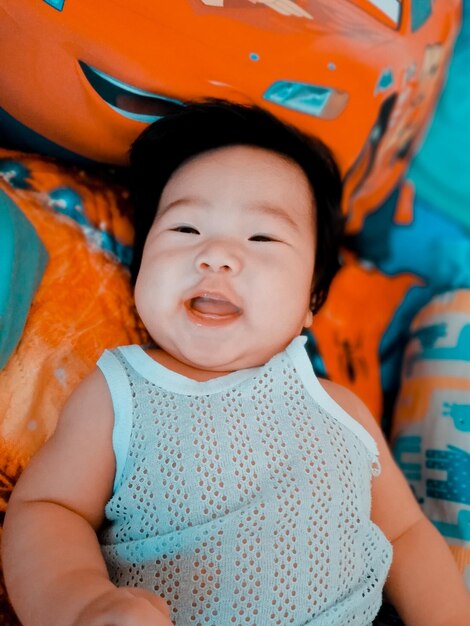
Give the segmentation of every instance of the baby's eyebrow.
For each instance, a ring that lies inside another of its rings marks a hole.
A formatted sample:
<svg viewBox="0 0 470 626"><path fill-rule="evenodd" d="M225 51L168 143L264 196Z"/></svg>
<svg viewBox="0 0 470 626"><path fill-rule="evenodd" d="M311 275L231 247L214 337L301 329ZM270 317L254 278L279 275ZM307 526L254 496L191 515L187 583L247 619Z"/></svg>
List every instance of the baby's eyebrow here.
<svg viewBox="0 0 470 626"><path fill-rule="evenodd" d="M269 203L260 203L262 204L257 204L253 207L255 211L259 213L276 217L280 219L290 226L294 228L295 230L299 230L299 226L296 222L285 209Z"/></svg>
<svg viewBox="0 0 470 626"><path fill-rule="evenodd" d="M203 206L207 206L207 202L203 199L196 196L192 196L188 197L182 197L175 200L171 202L165 206L159 208L158 213L159 218L168 211L173 208L183 205L183 206L188 205L194 206L195 205Z"/></svg>
<svg viewBox="0 0 470 626"><path fill-rule="evenodd" d="M247 208L248 211L265 215L276 217L292 228L299 231L299 226L286 210L274 204L267 202L257 203ZM158 216L161 217L168 211L179 206L198 206L203 208L209 206L209 203L203 198L196 196L186 196L177 199L160 208L158 212Z"/></svg>

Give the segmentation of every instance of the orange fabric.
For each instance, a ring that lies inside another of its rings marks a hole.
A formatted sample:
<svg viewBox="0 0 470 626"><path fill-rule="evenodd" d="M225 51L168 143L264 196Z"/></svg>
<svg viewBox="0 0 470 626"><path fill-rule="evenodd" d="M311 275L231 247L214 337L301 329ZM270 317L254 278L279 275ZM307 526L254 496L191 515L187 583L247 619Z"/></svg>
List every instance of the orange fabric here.
<svg viewBox="0 0 470 626"><path fill-rule="evenodd" d="M0 444L11 450L18 449L20 462L24 464L53 432L60 408L75 386L91 369L104 348L143 340L145 336L133 308L131 290L127 271L109 254L87 241L83 231L74 221L53 211L49 205L48 191L59 185L73 185L83 199L88 217L98 223L115 225L125 241L132 242L132 230L122 204L118 207L116 199L121 197L119 189L112 189L82 172L74 177L52 162L26 157L22 161L35 173L29 180L31 189L16 189L0 180L0 186L21 209L33 225L48 251L50 258L40 286L34 298L21 342L0 374Z"/></svg>
<svg viewBox="0 0 470 626"><path fill-rule="evenodd" d="M400 193L395 212L394 219L395 224L403 226L412 224L414 215L413 206L414 208L414 195L415 191L414 186L410 181L404 181L400 187Z"/></svg>
<svg viewBox="0 0 470 626"><path fill-rule="evenodd" d="M376 269L361 264L350 254L344 254L345 264L334 279L327 301L324 306L314 318L312 327L319 350L327 371L332 380L349 388L363 400L379 424L382 414L382 389L380 375L379 344L399 305L410 288L420 283L419 279L411 274L401 274L397 276L386 276Z"/></svg>

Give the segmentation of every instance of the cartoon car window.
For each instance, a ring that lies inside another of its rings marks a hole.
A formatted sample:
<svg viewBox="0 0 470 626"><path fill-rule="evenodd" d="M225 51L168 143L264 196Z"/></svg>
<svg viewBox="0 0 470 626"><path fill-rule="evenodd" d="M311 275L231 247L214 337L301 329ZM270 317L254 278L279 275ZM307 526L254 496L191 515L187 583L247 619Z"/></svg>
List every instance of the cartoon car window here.
<svg viewBox="0 0 470 626"><path fill-rule="evenodd" d="M369 0L371 4L378 8L381 11L388 17L393 20L396 25L398 25L401 11L401 1L397 0Z"/></svg>
<svg viewBox="0 0 470 626"><path fill-rule="evenodd" d="M312 19L311 14L291 0L247 0L252 4L257 4L264 5L285 16L292 16L303 17L308 19ZM225 7L224 0L201 0L204 5L215 7Z"/></svg>
<svg viewBox="0 0 470 626"><path fill-rule="evenodd" d="M417 31L428 19L432 13L432 0L411 0L411 28L413 32Z"/></svg>
<svg viewBox="0 0 470 626"><path fill-rule="evenodd" d="M361 7L372 15L394 28L399 28L402 12L402 0L349 0ZM427 0L426 0L425 4L427 4Z"/></svg>

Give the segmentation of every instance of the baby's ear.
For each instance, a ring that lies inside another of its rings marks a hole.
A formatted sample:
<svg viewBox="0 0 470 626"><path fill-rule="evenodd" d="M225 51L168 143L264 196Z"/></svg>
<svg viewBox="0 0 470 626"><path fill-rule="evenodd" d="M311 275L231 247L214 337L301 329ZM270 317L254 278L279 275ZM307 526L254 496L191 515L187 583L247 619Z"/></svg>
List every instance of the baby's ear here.
<svg viewBox="0 0 470 626"><path fill-rule="evenodd" d="M310 328L312 324L313 318L313 314L311 310L309 308L306 313L303 325L304 328Z"/></svg>

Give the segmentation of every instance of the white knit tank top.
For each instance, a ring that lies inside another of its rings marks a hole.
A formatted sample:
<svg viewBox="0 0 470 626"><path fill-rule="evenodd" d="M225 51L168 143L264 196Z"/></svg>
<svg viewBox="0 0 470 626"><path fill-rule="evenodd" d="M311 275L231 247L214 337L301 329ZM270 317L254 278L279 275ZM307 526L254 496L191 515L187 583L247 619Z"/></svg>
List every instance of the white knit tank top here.
<svg viewBox="0 0 470 626"><path fill-rule="evenodd" d="M197 382L164 368L136 345L105 352L98 363L109 385L115 412L113 443L116 459L115 491L106 507L106 523L100 533L100 542L112 581L119 586L141 586L161 594L170 605L172 621L178 626L363 626L371 623L381 604L382 590L391 560L391 546L370 518L370 476L378 471L377 446L368 432L333 401L316 379L304 347L305 339L297 336L287 348L263 366L236 372L204 382Z"/></svg>

